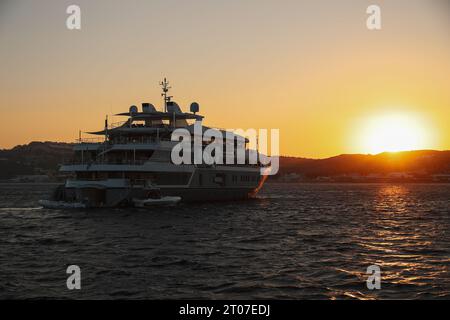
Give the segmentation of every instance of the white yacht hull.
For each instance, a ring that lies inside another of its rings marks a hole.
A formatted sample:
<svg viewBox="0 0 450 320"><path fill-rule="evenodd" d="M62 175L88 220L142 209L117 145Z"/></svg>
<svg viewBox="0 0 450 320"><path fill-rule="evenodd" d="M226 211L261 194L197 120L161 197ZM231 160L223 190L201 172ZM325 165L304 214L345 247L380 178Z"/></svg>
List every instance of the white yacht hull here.
<svg viewBox="0 0 450 320"><path fill-rule="evenodd" d="M184 170L176 173L164 171L155 174L155 170L146 172L140 172L134 175L134 179L108 179L92 181L88 180L67 180L63 188L62 194L58 200L87 203L89 207L108 207L133 206L133 199L146 199L148 190L146 186L150 184L159 189L162 196L180 197L182 202L196 202L242 200L254 197L263 184L267 176L262 176L258 168L222 167L198 168L190 166ZM172 180L163 180L168 174L172 174ZM149 174L154 175L156 179L147 178ZM183 179L177 179L183 175Z"/></svg>

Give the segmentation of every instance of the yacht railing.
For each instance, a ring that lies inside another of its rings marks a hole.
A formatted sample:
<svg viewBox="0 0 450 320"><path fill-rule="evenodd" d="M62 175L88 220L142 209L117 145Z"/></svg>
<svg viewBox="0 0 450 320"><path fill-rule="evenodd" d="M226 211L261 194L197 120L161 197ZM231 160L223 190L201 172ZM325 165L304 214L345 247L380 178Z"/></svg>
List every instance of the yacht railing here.
<svg viewBox="0 0 450 320"><path fill-rule="evenodd" d="M93 138L82 138L76 139L76 142L80 144L85 143L93 143L91 144L97 143L101 143L105 141L105 138L103 137L95 137Z"/></svg>
<svg viewBox="0 0 450 320"><path fill-rule="evenodd" d="M89 166L94 165L143 165L146 161L147 163L148 159L144 160L139 159L133 160L107 160L97 159L99 160L92 161L84 160L86 161L78 160L73 160L64 162L63 165L85 165Z"/></svg>
<svg viewBox="0 0 450 320"><path fill-rule="evenodd" d="M109 144L141 144L156 143L160 141L160 139L154 138L143 138L145 137L138 138L134 138L132 139L123 137L123 138L118 137L120 138L115 138L109 141L108 140Z"/></svg>

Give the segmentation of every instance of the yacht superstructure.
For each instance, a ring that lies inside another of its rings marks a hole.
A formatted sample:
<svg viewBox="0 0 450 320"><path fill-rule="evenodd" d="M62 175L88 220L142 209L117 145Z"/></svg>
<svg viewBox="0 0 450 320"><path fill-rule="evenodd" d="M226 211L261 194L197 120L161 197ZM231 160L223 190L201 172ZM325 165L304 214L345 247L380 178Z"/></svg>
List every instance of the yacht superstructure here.
<svg viewBox="0 0 450 320"><path fill-rule="evenodd" d="M157 188L161 195L182 197L182 201L201 201L245 199L254 196L262 186L266 176L261 174L262 165L258 162L250 165L249 161L239 164L174 164L171 158L172 149L179 141L172 141L171 135L176 129L184 128L194 135L195 123L200 124L204 116L198 115L199 107L197 103L191 103L190 112L183 112L168 94L170 88L165 78L162 84L164 103L164 111L158 111L151 103L142 103L142 109L138 110L137 106L131 106L128 112L116 114L127 118L124 122L109 125L106 119L103 130L88 133L99 136L103 141L95 142L80 138L74 148L75 156L71 163L66 163L60 167L60 172L69 173L74 177L69 179L56 191L55 200L74 202L81 202L93 207L109 207L130 205L132 199L148 197L149 191ZM240 136L224 131L224 144L231 144L237 149L235 138ZM211 141L202 141L203 149ZM209 128L202 125L202 131Z"/></svg>

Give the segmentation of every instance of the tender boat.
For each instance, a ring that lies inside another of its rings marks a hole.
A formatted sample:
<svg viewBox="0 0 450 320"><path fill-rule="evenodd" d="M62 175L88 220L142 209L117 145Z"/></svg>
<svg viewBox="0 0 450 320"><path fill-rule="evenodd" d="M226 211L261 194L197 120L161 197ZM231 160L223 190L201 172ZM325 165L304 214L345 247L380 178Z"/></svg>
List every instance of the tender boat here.
<svg viewBox="0 0 450 320"><path fill-rule="evenodd" d="M83 203L77 202L56 201L48 200L39 200L39 204L43 207L49 209L74 209L87 208L87 205Z"/></svg>
<svg viewBox="0 0 450 320"><path fill-rule="evenodd" d="M154 199L153 198L143 199L133 199L132 201L134 206L140 208L150 207L154 206L165 205L174 205L181 201L181 197L175 196L167 196L163 197Z"/></svg>

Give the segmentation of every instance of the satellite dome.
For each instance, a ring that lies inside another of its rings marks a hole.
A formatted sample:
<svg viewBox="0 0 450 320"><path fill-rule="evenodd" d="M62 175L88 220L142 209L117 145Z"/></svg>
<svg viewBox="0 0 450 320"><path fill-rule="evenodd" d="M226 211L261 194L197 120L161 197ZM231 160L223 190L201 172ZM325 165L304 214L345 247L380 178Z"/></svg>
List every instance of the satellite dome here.
<svg viewBox="0 0 450 320"><path fill-rule="evenodd" d="M129 110L130 114L136 113L138 112L138 108L134 105L130 106Z"/></svg>
<svg viewBox="0 0 450 320"><path fill-rule="evenodd" d="M191 103L190 107L190 111L193 113L199 112L199 104L196 102L192 102L194 103Z"/></svg>

